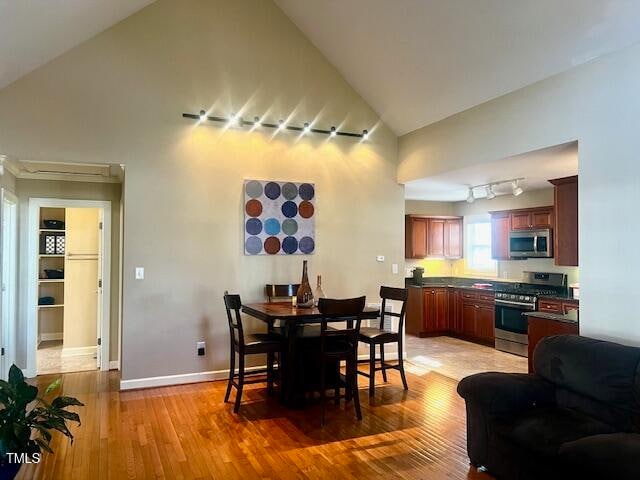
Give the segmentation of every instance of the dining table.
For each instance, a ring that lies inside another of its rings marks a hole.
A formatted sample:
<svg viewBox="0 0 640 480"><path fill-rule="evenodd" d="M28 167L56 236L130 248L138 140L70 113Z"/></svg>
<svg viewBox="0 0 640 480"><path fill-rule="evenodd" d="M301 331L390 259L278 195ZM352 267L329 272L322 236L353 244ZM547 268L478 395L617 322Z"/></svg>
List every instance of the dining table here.
<svg viewBox="0 0 640 480"><path fill-rule="evenodd" d="M296 373L296 367L298 363L299 345L304 327L315 324L320 324L323 316L316 306L310 307L295 306L290 302L264 302L258 303L246 304L242 306L242 312L266 323L270 332L274 332L274 327L276 320L280 323L284 341L283 354L278 361L280 372L280 398L282 403L289 406L298 405L302 394ZM359 318L366 320L379 318L380 313L379 309L366 306ZM345 318L333 317L326 320L330 322L346 322L349 327L355 318Z"/></svg>

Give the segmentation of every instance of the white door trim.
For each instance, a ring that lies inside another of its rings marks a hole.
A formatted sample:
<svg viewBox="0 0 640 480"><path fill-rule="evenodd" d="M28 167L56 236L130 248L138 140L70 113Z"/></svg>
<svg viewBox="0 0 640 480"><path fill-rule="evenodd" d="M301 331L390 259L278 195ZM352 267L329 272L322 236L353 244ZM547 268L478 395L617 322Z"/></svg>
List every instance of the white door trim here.
<svg viewBox="0 0 640 480"><path fill-rule="evenodd" d="M10 267L10 277L6 287L10 288L9 307L12 314L7 325L2 325L3 330L2 335L5 351L5 366L7 371L1 373L5 379L9 367L15 363L16 355L17 300L17 282L18 260L18 198L9 190L2 188L0 191L0 225L2 225L4 218L4 205L5 201L13 204L14 214L12 236L8 238L3 228L0 228L0 285L4 278L4 274L3 270L5 266L4 251L4 245L6 241L10 242L9 247L12 252L10 260L12 263ZM0 296L0 305L2 305L2 310L0 310L0 317L4 316L4 309L6 306L2 304L2 299Z"/></svg>
<svg viewBox="0 0 640 480"><path fill-rule="evenodd" d="M102 354L99 368L103 371L109 371L110 296L111 278L111 201L79 200L72 200L49 198L30 198L27 229L28 239L28 247L27 256L28 260L27 275L22 282L22 286L28 294L24 297L26 302L23 306L23 311L27 313L27 363L24 374L28 377L35 377L37 373L37 345L38 317L37 313L38 267L39 209L43 207L48 208L97 208L101 210L101 218L103 223L102 236L102 261L101 278L103 282L102 293L102 309L98 331L101 339Z"/></svg>

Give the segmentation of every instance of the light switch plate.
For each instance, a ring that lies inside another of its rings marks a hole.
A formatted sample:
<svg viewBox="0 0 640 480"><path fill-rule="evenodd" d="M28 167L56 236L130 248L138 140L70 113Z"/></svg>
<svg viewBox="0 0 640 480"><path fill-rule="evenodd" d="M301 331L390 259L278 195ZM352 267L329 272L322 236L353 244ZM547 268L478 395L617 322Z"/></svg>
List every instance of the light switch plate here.
<svg viewBox="0 0 640 480"><path fill-rule="evenodd" d="M145 275L144 271L144 267L136 267L135 270L135 278L136 280L140 280L144 279L144 275Z"/></svg>
<svg viewBox="0 0 640 480"><path fill-rule="evenodd" d="M396 263L392 264L392 273L396 275L397 275L399 271L398 268L398 264L394 264Z"/></svg>
<svg viewBox="0 0 640 480"><path fill-rule="evenodd" d="M383 255L378 255L376 258L378 262L384 262L385 258Z"/></svg>

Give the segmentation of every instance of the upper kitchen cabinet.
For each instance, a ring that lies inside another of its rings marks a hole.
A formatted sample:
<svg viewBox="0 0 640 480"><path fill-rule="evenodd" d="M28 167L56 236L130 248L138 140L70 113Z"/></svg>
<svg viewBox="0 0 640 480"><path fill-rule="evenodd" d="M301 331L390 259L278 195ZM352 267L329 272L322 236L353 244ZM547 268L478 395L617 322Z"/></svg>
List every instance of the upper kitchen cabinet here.
<svg viewBox="0 0 640 480"><path fill-rule="evenodd" d="M555 220L554 237L555 264L561 266L578 266L578 176L573 176L549 180L554 186Z"/></svg>
<svg viewBox="0 0 640 480"><path fill-rule="evenodd" d="M517 210L511 211L511 230L524 230L536 228L553 228L553 207L541 207L541 208Z"/></svg>
<svg viewBox="0 0 640 480"><path fill-rule="evenodd" d="M426 217L410 215L405 215L405 258L419 259L424 258L439 258L456 259L462 257L462 217Z"/></svg>
<svg viewBox="0 0 640 480"><path fill-rule="evenodd" d="M509 233L511 230L511 214L507 211L500 212L491 212L492 238L491 246L492 250L492 258L496 260L509 260Z"/></svg>
<svg viewBox="0 0 640 480"><path fill-rule="evenodd" d="M427 232L428 218L405 215L405 258L421 259L427 257Z"/></svg>

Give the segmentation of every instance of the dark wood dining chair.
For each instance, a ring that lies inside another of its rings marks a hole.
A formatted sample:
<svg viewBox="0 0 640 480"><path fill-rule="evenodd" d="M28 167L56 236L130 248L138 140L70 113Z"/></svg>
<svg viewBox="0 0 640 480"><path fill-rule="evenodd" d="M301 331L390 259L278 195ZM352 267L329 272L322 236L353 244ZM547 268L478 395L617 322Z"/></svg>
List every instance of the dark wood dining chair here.
<svg viewBox="0 0 640 480"><path fill-rule="evenodd" d="M320 390L321 402L321 425L325 425L326 379L326 366L328 362L336 362L339 371L340 361L345 361L346 365L345 380L345 401L354 400L356 416L358 420L362 419L358 393L357 376L357 354L359 333L361 324L361 316L365 306L366 296L349 299L335 299L319 298L318 309L322 315L321 324L320 346L321 352ZM346 328L328 328L328 322L337 318L347 320ZM335 402L339 404L340 394L340 375L338 370L334 388Z"/></svg>
<svg viewBox="0 0 640 480"><path fill-rule="evenodd" d="M230 336L230 363L228 383L224 401L228 402L232 387L236 387L237 391L234 408L234 414L239 412L244 384L262 383L263 379L255 379L254 376L266 374L267 388L268 392L272 394L275 375L274 366L275 354L281 352L282 346L282 338L272 333L262 333L246 334L243 328L240 310L242 306L240 295L225 292L224 300L228 321ZM252 371L250 377L246 380L245 365L245 356L255 354L267 354L267 369ZM239 361L238 373L235 372L235 363L236 353Z"/></svg>
<svg viewBox="0 0 640 480"><path fill-rule="evenodd" d="M279 300L285 300L297 295L297 291L299 287L299 284L265 284L265 293L267 297L269 303Z"/></svg>
<svg viewBox="0 0 640 480"><path fill-rule="evenodd" d="M359 341L370 345L369 372L358 371L359 374L369 378L369 396L374 396L375 392L375 372L382 371L383 380L387 382L386 370L391 369L399 370L404 389L408 391L408 386L404 369L403 360L403 331L408 290L407 289L382 286L380 289L380 296L382 300L379 325L376 327L364 327L360 329L359 337ZM397 364L391 365L385 362L384 346L389 343L397 343L398 356L398 360ZM398 318L398 332L384 328L385 317ZM399 313L387 311L387 301L396 301L401 302L401 308ZM380 367L376 367L376 345L380 345Z"/></svg>

